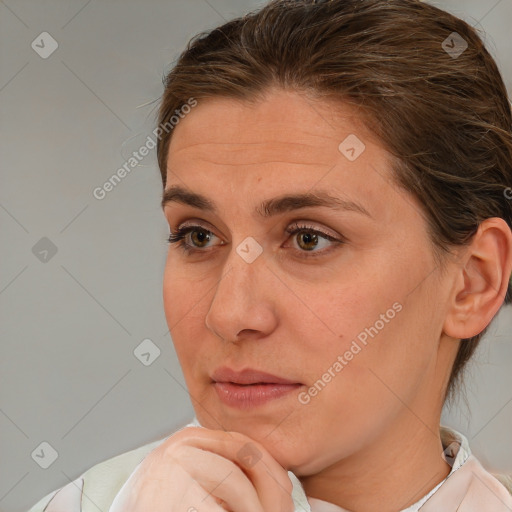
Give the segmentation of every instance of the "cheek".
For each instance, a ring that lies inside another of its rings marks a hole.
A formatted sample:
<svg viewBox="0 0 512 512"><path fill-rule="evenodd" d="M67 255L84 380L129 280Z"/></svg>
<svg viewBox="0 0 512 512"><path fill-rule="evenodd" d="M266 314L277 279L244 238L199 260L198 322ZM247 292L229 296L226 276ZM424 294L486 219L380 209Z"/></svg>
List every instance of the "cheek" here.
<svg viewBox="0 0 512 512"><path fill-rule="evenodd" d="M190 286L190 280L184 277L177 264L168 258L164 271L163 282L163 303L166 320L177 356L188 386L194 386L196 379L196 373L195 366L204 359L196 356L202 351L202 345L205 341L204 325L205 309L208 299L205 295L205 289L200 286Z"/></svg>
<svg viewBox="0 0 512 512"><path fill-rule="evenodd" d="M189 276L185 268L171 249L168 255L163 274L163 302L165 314L169 328L174 332L175 328L183 329L183 324L194 327L198 325L198 313L203 306L208 288L205 284L195 283L193 276Z"/></svg>
<svg viewBox="0 0 512 512"><path fill-rule="evenodd" d="M180 313L178 311L181 307L182 301L178 300L178 297L182 297L186 300L187 295L183 285L184 284L179 276L178 266L175 260L172 256L172 248L169 248L163 275L163 302L165 314L169 327L172 327L174 317Z"/></svg>
<svg viewBox="0 0 512 512"><path fill-rule="evenodd" d="M304 337L306 349L303 354L304 370L309 387L307 394L302 396L302 405L298 413L303 416L304 424L311 423L313 431L317 430L323 432L320 437L311 438L311 451L303 456L322 466L348 455L371 440L404 409L404 404L411 404L425 379L436 351L434 327L425 320L425 291L419 287L415 293L409 295L375 280L375 289L346 287L341 294L331 294L325 305L331 312L331 325L337 326L336 333L342 333L341 338L324 328L325 338L310 329ZM338 447L336 453L332 451L333 444ZM318 459L314 454L323 454ZM302 325L307 325L303 318Z"/></svg>
<svg viewBox="0 0 512 512"><path fill-rule="evenodd" d="M410 299L402 303L394 302L395 308L383 307L375 317L371 317L363 329L358 327L340 343L339 349L330 355L330 364L323 369L324 374L316 377L323 382L328 382L318 396L326 409L334 416L342 418L346 437L354 439L358 437L358 432L366 432L365 436L370 437L375 426L382 425L406 406L413 403L419 390L429 379L430 368L435 361L436 347L436 340L427 326L422 330L417 329L418 315L422 313L421 302Z"/></svg>
<svg viewBox="0 0 512 512"><path fill-rule="evenodd" d="M385 314L385 319L389 324L395 320L391 318L398 315L393 307L394 299L393 292L383 286L372 276L367 285L362 284L358 279L341 279L327 287L325 283L314 291L310 289L299 290L297 295L307 298L304 302L306 306L298 304L288 310L294 311L289 325L293 325L295 330L301 333L301 341L302 358L305 362L304 369L311 378L319 378L336 361L337 357L346 354L349 361L356 358L364 349L375 334L376 330L373 326L377 321L379 335L389 328L379 316Z"/></svg>

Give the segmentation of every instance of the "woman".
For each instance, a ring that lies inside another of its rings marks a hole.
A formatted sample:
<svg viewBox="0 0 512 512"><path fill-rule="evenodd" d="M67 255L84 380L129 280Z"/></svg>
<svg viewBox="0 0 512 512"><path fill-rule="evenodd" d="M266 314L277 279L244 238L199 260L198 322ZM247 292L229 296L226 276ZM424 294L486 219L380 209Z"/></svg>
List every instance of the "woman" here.
<svg viewBox="0 0 512 512"><path fill-rule="evenodd" d="M512 114L501 74L474 29L454 16L416 0L334 0L327 2L276 0L254 13L194 38L166 79L157 128L159 163L164 190L162 206L171 231L164 280L164 310L197 417L191 424L168 437L95 466L48 501L48 496L31 510L76 510L145 511L323 512L460 511L512 511L511 493L472 456L466 437L439 424L443 404L456 390L464 367L499 308L511 298L509 279L512 269Z"/></svg>

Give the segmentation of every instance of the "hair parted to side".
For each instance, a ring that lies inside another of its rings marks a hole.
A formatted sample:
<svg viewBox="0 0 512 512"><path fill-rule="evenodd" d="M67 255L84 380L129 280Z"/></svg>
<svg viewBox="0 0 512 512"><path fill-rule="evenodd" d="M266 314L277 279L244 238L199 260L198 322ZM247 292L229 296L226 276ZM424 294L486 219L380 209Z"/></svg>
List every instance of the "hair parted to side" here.
<svg viewBox="0 0 512 512"><path fill-rule="evenodd" d="M512 113L505 86L496 64L474 28L455 16L419 0L273 0L259 10L228 22L212 31L200 33L191 40L164 81L165 88L159 112L159 125L166 123L178 108L192 98L225 97L253 101L264 98L265 92L274 87L306 93L316 98L335 99L356 107L364 124L394 157L393 170L395 182L419 200L423 207L436 260L440 268L453 247L469 243L483 219L501 216L512 228L512 202L507 191L512 185ZM480 334L462 341L450 376L446 397L452 396L466 364L488 326ZM167 153L172 135L172 130L158 140L157 153L164 189L166 184ZM455 31L469 44L459 57L451 56L443 47L443 42ZM512 288L509 284L504 303L512 302Z"/></svg>

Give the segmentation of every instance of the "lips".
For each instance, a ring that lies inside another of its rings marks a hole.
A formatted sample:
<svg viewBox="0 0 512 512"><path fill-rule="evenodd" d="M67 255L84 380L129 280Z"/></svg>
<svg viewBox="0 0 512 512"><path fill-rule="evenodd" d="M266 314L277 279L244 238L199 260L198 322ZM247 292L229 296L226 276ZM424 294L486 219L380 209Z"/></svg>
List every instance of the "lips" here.
<svg viewBox="0 0 512 512"><path fill-rule="evenodd" d="M264 372L249 368L240 371L236 371L226 367L221 367L214 371L212 375L212 385L216 392L218 397L226 406L243 410L250 410L268 405L279 399L285 399L291 397L293 392L303 385L297 382Z"/></svg>
<svg viewBox="0 0 512 512"><path fill-rule="evenodd" d="M300 383L250 368L245 369L241 371L236 371L228 367L220 367L214 371L211 377L214 382L227 383L231 383L240 385L271 384L296 385Z"/></svg>

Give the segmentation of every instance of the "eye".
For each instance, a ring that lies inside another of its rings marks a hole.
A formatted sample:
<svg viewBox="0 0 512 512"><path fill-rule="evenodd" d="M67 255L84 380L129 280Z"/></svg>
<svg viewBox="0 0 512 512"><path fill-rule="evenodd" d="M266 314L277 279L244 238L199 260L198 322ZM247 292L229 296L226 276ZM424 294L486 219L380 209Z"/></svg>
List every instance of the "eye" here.
<svg viewBox="0 0 512 512"><path fill-rule="evenodd" d="M176 243L178 247L189 253L194 252L200 252L202 247L205 245L200 245L206 243L211 240L212 236L216 236L209 230L198 225L192 225L182 228L178 228L175 232L171 232L167 240L171 244ZM192 234L191 238L193 243L189 244L186 239L188 233ZM199 244L196 246L196 242Z"/></svg>
<svg viewBox="0 0 512 512"><path fill-rule="evenodd" d="M319 256L331 251L333 247L320 250L314 250L321 246L319 242L324 241L324 246L335 245L346 243L343 239L339 239L317 228L307 225L294 223L285 230L291 237L298 234L300 235L296 238L298 249L294 247L300 257L314 257ZM195 253L206 252L207 245L216 235L209 230L199 225L191 225L186 227L178 228L175 232L171 232L167 240L170 244L175 244L187 253ZM189 240L186 239L190 233Z"/></svg>
<svg viewBox="0 0 512 512"><path fill-rule="evenodd" d="M314 257L323 255L329 252L335 248L334 246L345 243L345 239L339 239L322 230L309 225L295 223L286 229L286 230L291 236L300 235L293 239L296 240L299 250L299 257ZM323 238L324 243L323 245L331 246L330 248L319 250L314 250L321 246L319 243Z"/></svg>

